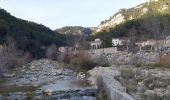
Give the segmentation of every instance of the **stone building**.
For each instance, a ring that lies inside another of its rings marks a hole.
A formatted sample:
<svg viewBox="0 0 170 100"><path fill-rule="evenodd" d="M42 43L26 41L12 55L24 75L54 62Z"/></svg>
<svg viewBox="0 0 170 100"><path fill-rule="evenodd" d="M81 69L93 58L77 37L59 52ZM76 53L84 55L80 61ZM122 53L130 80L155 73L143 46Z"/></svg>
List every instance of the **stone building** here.
<svg viewBox="0 0 170 100"><path fill-rule="evenodd" d="M123 45L123 40L121 40L118 38L112 38L112 46L118 46Z"/></svg>
<svg viewBox="0 0 170 100"><path fill-rule="evenodd" d="M90 42L90 49L98 49L102 48L102 43L101 39L98 38L96 39L95 40Z"/></svg>
<svg viewBox="0 0 170 100"><path fill-rule="evenodd" d="M144 50L141 48L148 46L150 46L150 50L148 51L152 51L157 49L162 46L166 44L166 40L146 40L148 41L138 42L135 44L138 45L140 49L140 51Z"/></svg>

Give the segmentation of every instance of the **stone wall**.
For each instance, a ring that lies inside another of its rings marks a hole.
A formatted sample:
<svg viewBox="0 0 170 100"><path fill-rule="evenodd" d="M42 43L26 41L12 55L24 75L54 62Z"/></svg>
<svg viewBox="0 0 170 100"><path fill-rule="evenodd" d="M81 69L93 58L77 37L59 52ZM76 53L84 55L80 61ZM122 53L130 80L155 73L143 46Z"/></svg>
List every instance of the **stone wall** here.
<svg viewBox="0 0 170 100"><path fill-rule="evenodd" d="M112 53L117 53L118 51L117 52L117 47L112 47L108 48L104 48L92 50L87 51L90 53L98 54L107 53L105 54Z"/></svg>
<svg viewBox="0 0 170 100"><path fill-rule="evenodd" d="M99 81L102 82L102 86L103 86L105 90L109 100L134 100L130 95L126 93L126 88L121 85L118 81L114 79L114 77L120 75L120 72L116 69L112 67L106 67L108 68L101 67L97 67L99 68L94 68L94 69L89 71L89 74L92 76L88 79L93 83L91 84L95 84L97 85Z"/></svg>

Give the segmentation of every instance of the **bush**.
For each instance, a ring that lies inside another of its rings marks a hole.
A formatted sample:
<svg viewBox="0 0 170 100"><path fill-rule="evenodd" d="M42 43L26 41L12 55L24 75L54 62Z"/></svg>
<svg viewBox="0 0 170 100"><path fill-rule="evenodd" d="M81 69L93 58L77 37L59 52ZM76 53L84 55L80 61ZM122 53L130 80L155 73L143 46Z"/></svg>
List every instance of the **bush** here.
<svg viewBox="0 0 170 100"><path fill-rule="evenodd" d="M163 55L158 63L154 64L155 67L163 67L170 68L170 56L168 55L164 55L164 57Z"/></svg>
<svg viewBox="0 0 170 100"><path fill-rule="evenodd" d="M46 57L50 59L55 60L57 59L57 48L55 44L53 44L47 48L46 53Z"/></svg>
<svg viewBox="0 0 170 100"><path fill-rule="evenodd" d="M71 58L70 65L71 65L73 69L78 70L82 70L86 71L91 69L96 65L89 54L84 52L80 52L82 51L78 52L76 55L75 53L72 59Z"/></svg>
<svg viewBox="0 0 170 100"><path fill-rule="evenodd" d="M31 61L31 55L27 52L25 53L15 48L15 41L13 39L9 39L7 43L7 44L2 45L0 51L0 72L1 74L7 71L9 71L14 68L20 67L24 64L28 62L30 59Z"/></svg>
<svg viewBox="0 0 170 100"><path fill-rule="evenodd" d="M79 51L75 52L71 51L70 51L60 54L59 58L58 56L58 61L64 63L68 64L72 67L71 68L77 71L81 71L79 70L86 71L92 69L95 65L96 67L96 64L88 53L86 53L83 51Z"/></svg>
<svg viewBox="0 0 170 100"><path fill-rule="evenodd" d="M69 51L63 53L62 54L61 52L58 58L58 61L63 63L70 64L70 62L73 56L73 52Z"/></svg>

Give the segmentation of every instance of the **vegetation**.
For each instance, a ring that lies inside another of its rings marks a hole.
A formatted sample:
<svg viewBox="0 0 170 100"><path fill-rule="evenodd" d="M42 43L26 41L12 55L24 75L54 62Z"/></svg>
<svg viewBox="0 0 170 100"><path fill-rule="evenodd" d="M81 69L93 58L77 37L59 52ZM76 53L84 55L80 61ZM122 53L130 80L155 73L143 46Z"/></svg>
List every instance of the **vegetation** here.
<svg viewBox="0 0 170 100"><path fill-rule="evenodd" d="M92 32L93 31L89 28L85 28L81 26L66 26L59 29L56 29L55 31L60 33L63 34L68 34L81 35L90 35Z"/></svg>
<svg viewBox="0 0 170 100"><path fill-rule="evenodd" d="M162 56L160 60L160 61L153 65L155 67L166 68L170 68L170 56L168 55L164 55L166 56Z"/></svg>
<svg viewBox="0 0 170 100"><path fill-rule="evenodd" d="M17 92L32 92L36 90L37 88L38 87L30 86L11 86L9 87L1 87L0 92L1 94L5 94Z"/></svg>
<svg viewBox="0 0 170 100"><path fill-rule="evenodd" d="M151 28L151 25L153 24L155 24L159 22L159 24L155 27L159 29L158 32L158 36L157 34L158 39L161 39L163 33L166 37L166 35L170 35L169 33L170 31L170 25L169 23L170 19L170 15L162 15L160 16L148 16L140 19L136 19L127 21L126 22L116 26L117 27L111 28L107 31L100 32L95 35L91 35L87 40L94 40L95 38L99 38L104 42L104 46L107 47L112 46L111 41L112 38L122 38L126 37L128 38L132 36L132 34L134 34L135 40L133 41L143 41L149 39L154 39L155 30L154 32ZM133 28L135 31L135 33L131 33ZM155 18L155 21L153 22L153 18ZM151 24L151 20L153 23Z"/></svg>
<svg viewBox="0 0 170 100"><path fill-rule="evenodd" d="M96 100L108 100L107 97L107 95L104 89L102 89L99 91L98 92Z"/></svg>
<svg viewBox="0 0 170 100"><path fill-rule="evenodd" d="M77 71L86 71L91 69L96 66L96 64L88 53L83 52L85 51L80 51L74 52L68 51L70 52L65 52L65 53L60 55L58 59L58 61L63 62L70 65L72 69L76 70Z"/></svg>
<svg viewBox="0 0 170 100"><path fill-rule="evenodd" d="M103 83L102 79L98 77L97 80L97 84L98 90L96 98L98 100L108 100L109 98L108 99L109 94L107 94L105 89Z"/></svg>
<svg viewBox="0 0 170 100"><path fill-rule="evenodd" d="M85 72L95 67L96 66L109 67L111 63L106 57L107 56L103 54L99 56L93 56L89 53L88 52L88 51L80 49L78 49L75 51L74 51L67 49L66 52L62 53L58 55L58 61L62 63L64 63L70 65L70 67L76 71L85 71Z"/></svg>
<svg viewBox="0 0 170 100"><path fill-rule="evenodd" d="M44 57L45 55L45 50L44 50L46 46L48 46L52 44L56 44L58 46L64 45L64 36L53 31L46 27L42 25L20 19L17 18L9 14L9 13L2 9L0 9L0 44L2 44L6 42L7 38L9 38L10 37L15 39L16 41L16 47L19 49L24 51L25 52L30 52L35 58Z"/></svg>
<svg viewBox="0 0 170 100"><path fill-rule="evenodd" d="M15 46L15 41L12 39L8 39L8 40L7 44L5 44L1 47L0 52L0 75L5 72L15 68L20 67L24 64L25 64L31 60L31 56L29 54L17 49Z"/></svg>
<svg viewBox="0 0 170 100"><path fill-rule="evenodd" d="M57 59L57 53L58 55L57 51L57 48L55 44L53 44L47 48L46 53L46 57L50 59L55 60Z"/></svg>

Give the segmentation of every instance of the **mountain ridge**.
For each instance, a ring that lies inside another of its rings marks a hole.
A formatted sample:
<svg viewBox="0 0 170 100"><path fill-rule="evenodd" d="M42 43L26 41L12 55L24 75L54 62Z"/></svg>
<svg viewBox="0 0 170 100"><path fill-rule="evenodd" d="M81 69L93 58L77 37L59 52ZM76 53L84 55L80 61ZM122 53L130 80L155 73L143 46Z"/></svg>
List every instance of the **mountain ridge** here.
<svg viewBox="0 0 170 100"><path fill-rule="evenodd" d="M116 27L115 26L125 22L129 20L137 19L146 15L153 11L155 13L170 13L168 10L169 10L170 5L170 1L168 0L151 0L148 2L143 3L131 8L127 9L120 9L119 12L118 12L113 15L108 19L103 21L99 24L95 30L95 33L99 32L103 32L101 31L105 30L107 31L110 28Z"/></svg>
<svg viewBox="0 0 170 100"><path fill-rule="evenodd" d="M70 34L75 35L79 35L84 36L82 35L87 36L89 36L92 32L94 29L94 27L90 27L76 26L64 26L64 27L54 30L55 31L61 34L66 34L64 35Z"/></svg>
<svg viewBox="0 0 170 100"><path fill-rule="evenodd" d="M35 57L40 57L44 55L44 50L41 49L41 47L46 47L52 44L56 44L58 46L64 45L64 36L58 33L53 31L49 28L43 25L39 24L38 24L34 22L29 21L20 19L21 18L15 18L17 17L13 16L5 10L1 8L0 11L0 43L2 44L6 43L8 38L12 38L15 39L17 48L21 49L21 50L30 52Z"/></svg>

